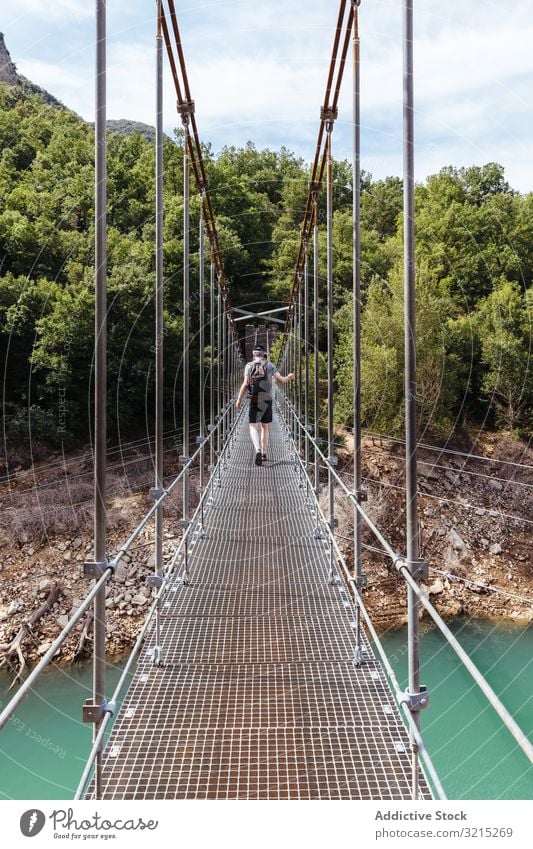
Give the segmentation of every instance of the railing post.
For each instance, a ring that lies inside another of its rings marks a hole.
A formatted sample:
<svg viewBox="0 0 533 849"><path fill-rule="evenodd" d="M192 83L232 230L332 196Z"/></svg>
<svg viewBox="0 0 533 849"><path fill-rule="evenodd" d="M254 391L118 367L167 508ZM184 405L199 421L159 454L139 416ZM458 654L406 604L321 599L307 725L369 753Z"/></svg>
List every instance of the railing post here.
<svg viewBox="0 0 533 849"><path fill-rule="evenodd" d="M360 211L360 195L361 189L360 168L360 45L358 23L358 10L359 2L353 2L354 9L353 28L353 357L354 391L353 425L354 439L354 494L359 504L367 498L362 489L361 424L361 314ZM354 505L354 570L357 589L360 593L363 585L362 564L362 538L361 515ZM361 613L359 604L356 604L356 636L355 663L360 666L363 657L362 650Z"/></svg>
<svg viewBox="0 0 533 849"><path fill-rule="evenodd" d="M156 270L155 305L155 472L154 489L151 493L151 498L159 499L163 491L163 414L164 358L163 267L163 171L164 167L163 152L164 137L163 132L163 42L161 26L161 0L157 2L156 71ZM163 537L164 525L163 504L157 507L155 518L155 567L154 592L156 593L163 575ZM161 647L161 628L160 603L156 611L156 634L152 657L154 664L158 665L162 664Z"/></svg>
<svg viewBox="0 0 533 849"><path fill-rule="evenodd" d="M219 279L218 284L217 299L217 391L217 414L216 418L217 424L220 424L220 420L222 412L221 395L221 335L222 298ZM220 425L217 429L217 485L221 486L221 465L219 461L221 456L221 429Z"/></svg>
<svg viewBox="0 0 533 849"><path fill-rule="evenodd" d="M223 450L226 446L227 424L227 413L225 409L227 397L227 382L228 378L227 373L227 321L226 300L224 297L224 310L222 318L222 406L223 410L222 433L222 442ZM223 464L225 470L227 467L227 451L224 450L224 459Z"/></svg>
<svg viewBox="0 0 533 849"><path fill-rule="evenodd" d="M106 542L107 521L106 508L107 475L106 454L107 419L106 413L107 399L107 302L107 232L106 209L107 198L106 135L106 0L96 0L96 94L95 137L95 401L94 424L94 537L93 560L85 564L84 575L98 581L107 567ZM96 741L104 716L106 672L106 610L105 605L106 587L105 583L95 595L93 609L93 704L85 703L83 719L93 723L93 741ZM95 758L95 798L99 799L102 794L102 758L103 750L101 746Z"/></svg>
<svg viewBox="0 0 533 849"><path fill-rule="evenodd" d="M419 563L419 546L417 504L416 370L415 243L414 218L414 102L413 79L413 0L403 0L403 90L404 94L403 117L404 182L404 328L405 362L406 520L407 564L411 576L416 574ZM408 587L408 645L409 693L416 696L420 690L419 626L419 603L413 589ZM419 798L418 747L412 738L412 788L413 798ZM420 728L419 710L412 710L412 715L418 729Z"/></svg>
<svg viewBox="0 0 533 849"><path fill-rule="evenodd" d="M318 190L313 191L313 341L314 347L313 382L313 403L314 407L313 416L314 421L313 432L316 443L320 446L320 410L319 387L319 256L318 233ZM316 522L315 535L321 535L318 507L318 502L320 495L320 459L316 448L314 454L314 487L316 498Z"/></svg>
<svg viewBox="0 0 533 849"><path fill-rule="evenodd" d="M211 256L210 273L210 366L209 375L210 397L210 431L213 432L215 425L215 361L216 333L215 304L215 267L212 254ZM213 434L210 440L210 471L212 474L215 464L215 439Z"/></svg>
<svg viewBox="0 0 533 849"><path fill-rule="evenodd" d="M204 224L204 197L202 192L200 207L199 236L199 434L198 439L200 446L199 486L201 503L200 522L200 534L204 535L204 504L203 495L205 484L205 396L204 373L205 347L205 308L204 304L205 288Z"/></svg>
<svg viewBox="0 0 533 849"><path fill-rule="evenodd" d="M189 431L190 357L189 347L190 341L190 193L190 164L189 151L190 129L190 112L183 108L182 115L184 130L183 187L183 202L184 206L183 215L183 368L182 399L183 453L181 459L184 464L188 464L189 456L190 429ZM185 534L189 523L190 501L190 471L186 466L183 478L183 504L182 527ZM184 544L184 583L188 583L188 534Z"/></svg>
<svg viewBox="0 0 533 849"><path fill-rule="evenodd" d="M327 141L326 153L327 159L326 169L327 175L327 348L328 397L328 478L329 524L332 536L336 525L334 498L334 480L331 468L335 463L334 430L334 384L333 353L334 339L333 316L333 191L332 156L332 139L333 121L329 120L326 125ZM330 546L330 580L333 580L334 570L334 557L333 542Z"/></svg>
<svg viewBox="0 0 533 849"><path fill-rule="evenodd" d="M309 425L309 269L308 244L306 240L305 245L304 274L303 322L304 332L304 346L303 350L304 362L304 408L303 421L305 429L304 433L305 445L305 452L306 492L308 496L309 445L309 433L308 429Z"/></svg>

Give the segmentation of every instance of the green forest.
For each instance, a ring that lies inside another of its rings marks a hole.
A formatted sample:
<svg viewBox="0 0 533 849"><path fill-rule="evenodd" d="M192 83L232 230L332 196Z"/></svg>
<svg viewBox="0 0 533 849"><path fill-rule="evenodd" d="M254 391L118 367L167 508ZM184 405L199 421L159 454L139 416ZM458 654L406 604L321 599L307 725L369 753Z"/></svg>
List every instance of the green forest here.
<svg viewBox="0 0 533 849"><path fill-rule="evenodd" d="M51 445L86 441L90 433L94 316L94 129L72 112L22 88L0 85L0 346L3 369L3 411L8 444L36 439ZM419 431L429 439L473 426L512 430L524 436L531 426L533 383L530 361L533 263L533 194L522 195L510 188L500 165L490 162L482 167L445 168L416 187L416 263L418 330L417 350ZM129 122L120 122L108 136L108 201L109 411L110 435L134 434L145 429L153 407L154 236L154 147L148 132L136 132ZM309 166L287 150L258 150L250 142L242 148L225 148L216 155L208 145L204 152L233 305L260 303L278 306L287 302L294 271L308 183ZM363 172L362 197L362 409L363 425L376 432L399 433L402 426L403 364L402 227L402 182L394 176L380 181ZM182 138L180 131L165 140L165 366L167 427L177 426L179 420L183 251ZM336 419L341 424L350 422L353 378L351 361L352 213L351 166L343 160L334 165L334 240ZM198 263L196 226L193 222L191 284L194 289ZM324 282L326 253L322 202L320 278ZM198 221L199 203L193 193L192 221ZM200 320L192 305L192 336ZM321 328L320 352L325 352L325 326Z"/></svg>

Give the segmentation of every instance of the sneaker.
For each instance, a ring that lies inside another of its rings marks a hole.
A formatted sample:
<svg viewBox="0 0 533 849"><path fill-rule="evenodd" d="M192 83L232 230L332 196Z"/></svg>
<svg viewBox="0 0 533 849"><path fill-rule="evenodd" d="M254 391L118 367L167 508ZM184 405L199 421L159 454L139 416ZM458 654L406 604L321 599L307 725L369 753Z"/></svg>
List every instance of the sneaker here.
<svg viewBox="0 0 533 849"><path fill-rule="evenodd" d="M260 451L259 450L256 454L255 459L255 465L257 466L261 466L262 464L262 455Z"/></svg>
<svg viewBox="0 0 533 849"><path fill-rule="evenodd" d="M262 462L266 462L267 460L267 456L264 452L262 455Z"/></svg>

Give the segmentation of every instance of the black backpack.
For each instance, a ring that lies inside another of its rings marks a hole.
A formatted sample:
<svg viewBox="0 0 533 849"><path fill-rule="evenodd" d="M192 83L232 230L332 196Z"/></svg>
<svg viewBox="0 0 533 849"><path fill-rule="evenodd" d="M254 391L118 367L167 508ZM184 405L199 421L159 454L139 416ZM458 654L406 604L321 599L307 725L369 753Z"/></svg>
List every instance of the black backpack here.
<svg viewBox="0 0 533 849"><path fill-rule="evenodd" d="M248 391L251 399L257 399L259 395L260 391L262 391L261 383L268 375L266 363L253 363L250 372L248 382Z"/></svg>

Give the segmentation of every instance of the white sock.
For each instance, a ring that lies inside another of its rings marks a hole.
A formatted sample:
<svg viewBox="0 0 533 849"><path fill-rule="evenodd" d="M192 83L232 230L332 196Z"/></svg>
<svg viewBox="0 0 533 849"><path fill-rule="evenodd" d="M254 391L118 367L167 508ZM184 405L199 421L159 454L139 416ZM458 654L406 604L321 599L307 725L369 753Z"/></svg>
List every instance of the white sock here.
<svg viewBox="0 0 533 849"><path fill-rule="evenodd" d="M261 439L262 449L262 453L266 454L269 442L269 431L266 429L262 428Z"/></svg>
<svg viewBox="0 0 533 849"><path fill-rule="evenodd" d="M256 452L261 452L261 442L260 427L262 426L256 424L250 423L249 427L250 431L250 435L255 448Z"/></svg>

